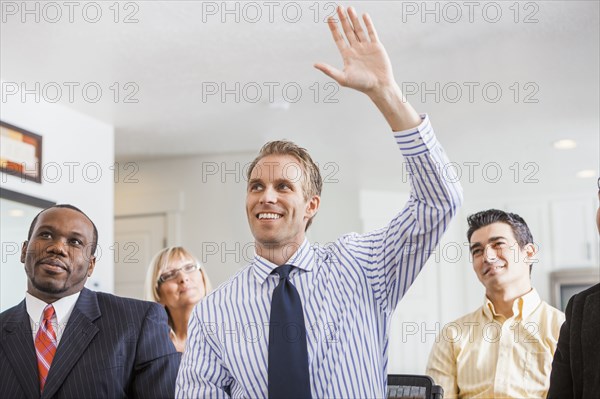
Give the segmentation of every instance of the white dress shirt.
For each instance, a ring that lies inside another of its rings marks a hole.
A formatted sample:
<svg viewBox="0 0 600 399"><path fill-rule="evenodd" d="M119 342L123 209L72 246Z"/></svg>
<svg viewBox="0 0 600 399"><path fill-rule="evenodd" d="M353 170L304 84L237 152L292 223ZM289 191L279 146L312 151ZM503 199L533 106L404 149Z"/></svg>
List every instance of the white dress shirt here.
<svg viewBox="0 0 600 399"><path fill-rule="evenodd" d="M57 344L59 343L76 302L81 292L76 293L62 298L52 303L55 310L55 315L53 318L52 322L57 338ZM35 297L27 292L25 300L26 302L26 308L30 318L33 338L34 342L39 328L41 324L44 310L48 304L40 299Z"/></svg>

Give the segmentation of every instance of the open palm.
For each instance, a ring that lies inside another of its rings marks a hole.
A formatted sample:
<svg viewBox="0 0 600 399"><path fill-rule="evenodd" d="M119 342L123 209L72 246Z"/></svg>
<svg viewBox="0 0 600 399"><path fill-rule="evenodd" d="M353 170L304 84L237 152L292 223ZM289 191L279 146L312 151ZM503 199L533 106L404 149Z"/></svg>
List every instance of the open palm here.
<svg viewBox="0 0 600 399"><path fill-rule="evenodd" d="M345 39L338 29L337 23L330 17L328 23L335 42L343 59L344 69L341 71L327 64L321 63L315 64L315 67L337 81L340 85L352 88L368 94L378 89L394 83L392 68L389 58L383 46L379 41L375 30L369 16L365 14L363 18L368 35L364 31L353 8L349 8L347 17L341 5L337 11L345 35Z"/></svg>

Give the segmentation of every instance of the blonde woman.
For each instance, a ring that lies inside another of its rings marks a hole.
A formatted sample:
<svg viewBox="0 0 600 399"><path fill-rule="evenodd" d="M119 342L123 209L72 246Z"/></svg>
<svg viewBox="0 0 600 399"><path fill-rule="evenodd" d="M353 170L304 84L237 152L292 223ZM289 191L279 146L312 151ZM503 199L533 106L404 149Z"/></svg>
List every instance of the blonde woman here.
<svg viewBox="0 0 600 399"><path fill-rule="evenodd" d="M168 321L171 328L170 337L178 352L184 352L187 335L188 321L195 305L212 290L208 277L197 259L188 251L182 247L169 247L162 250L155 255L149 267L146 280L146 299L162 304L168 315Z"/></svg>

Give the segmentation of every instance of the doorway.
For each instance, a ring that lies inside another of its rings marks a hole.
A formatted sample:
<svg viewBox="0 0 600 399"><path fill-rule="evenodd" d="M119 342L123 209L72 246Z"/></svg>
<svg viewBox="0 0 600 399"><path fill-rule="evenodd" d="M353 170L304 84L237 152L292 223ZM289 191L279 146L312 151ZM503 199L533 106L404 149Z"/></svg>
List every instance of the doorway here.
<svg viewBox="0 0 600 399"><path fill-rule="evenodd" d="M166 214L149 215L121 216L115 217L115 246L114 253L115 275L115 295L139 299L145 299L144 290L144 285L148 267L153 256L159 251L166 246Z"/></svg>

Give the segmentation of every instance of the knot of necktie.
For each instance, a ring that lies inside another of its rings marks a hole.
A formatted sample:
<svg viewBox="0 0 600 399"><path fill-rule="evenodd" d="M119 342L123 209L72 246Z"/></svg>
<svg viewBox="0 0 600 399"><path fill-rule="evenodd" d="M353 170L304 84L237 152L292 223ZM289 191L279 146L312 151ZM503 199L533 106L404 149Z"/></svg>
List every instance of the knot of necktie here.
<svg viewBox="0 0 600 399"><path fill-rule="evenodd" d="M44 308L43 315L43 321L51 321L55 313L55 309L54 309L53 305L49 304Z"/></svg>
<svg viewBox="0 0 600 399"><path fill-rule="evenodd" d="M294 266L286 264L285 264L275 268L273 272L278 274L282 280L284 279L288 279L291 271Z"/></svg>

